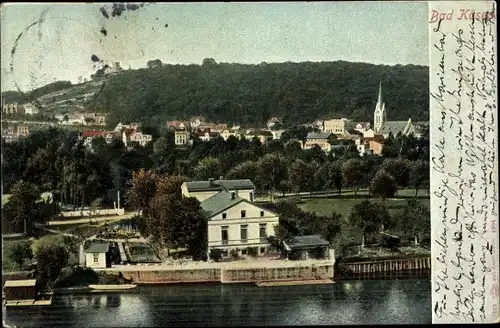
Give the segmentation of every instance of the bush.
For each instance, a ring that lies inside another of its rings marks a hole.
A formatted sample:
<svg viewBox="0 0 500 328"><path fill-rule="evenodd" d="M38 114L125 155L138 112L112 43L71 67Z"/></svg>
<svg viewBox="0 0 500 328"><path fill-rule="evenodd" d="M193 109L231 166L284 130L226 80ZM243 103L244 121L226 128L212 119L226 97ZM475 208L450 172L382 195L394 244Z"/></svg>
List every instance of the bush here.
<svg viewBox="0 0 500 328"><path fill-rule="evenodd" d="M54 287L59 288L69 287L86 286L90 284L94 284L98 283L99 279L98 273L90 268L77 267L73 269L63 270L61 274L55 282Z"/></svg>
<svg viewBox="0 0 500 328"><path fill-rule="evenodd" d="M209 256L211 260L216 261L214 262L219 262L222 257L222 254L220 250L216 249L211 249L210 252Z"/></svg>
<svg viewBox="0 0 500 328"><path fill-rule="evenodd" d="M235 258L233 259L238 259L239 255L238 250L234 249L231 249L230 253L231 257Z"/></svg>

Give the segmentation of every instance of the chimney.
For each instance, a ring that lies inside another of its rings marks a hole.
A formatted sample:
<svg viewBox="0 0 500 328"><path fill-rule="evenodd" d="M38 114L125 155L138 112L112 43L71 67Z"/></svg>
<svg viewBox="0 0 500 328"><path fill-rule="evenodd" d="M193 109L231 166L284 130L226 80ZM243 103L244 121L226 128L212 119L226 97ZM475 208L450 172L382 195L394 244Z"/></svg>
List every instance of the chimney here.
<svg viewBox="0 0 500 328"><path fill-rule="evenodd" d="M222 176L220 176L219 179L221 181L225 178Z"/></svg>
<svg viewBox="0 0 500 328"><path fill-rule="evenodd" d="M231 192L231 199L234 200L236 196L236 193L235 192Z"/></svg>
<svg viewBox="0 0 500 328"><path fill-rule="evenodd" d="M214 179L213 178L209 178L209 185L210 187L214 187Z"/></svg>

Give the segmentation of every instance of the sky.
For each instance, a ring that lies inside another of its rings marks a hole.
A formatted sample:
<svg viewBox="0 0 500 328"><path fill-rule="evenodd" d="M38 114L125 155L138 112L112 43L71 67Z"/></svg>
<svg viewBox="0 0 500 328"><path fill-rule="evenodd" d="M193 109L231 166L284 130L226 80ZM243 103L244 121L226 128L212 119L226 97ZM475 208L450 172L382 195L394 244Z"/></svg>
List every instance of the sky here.
<svg viewBox="0 0 500 328"><path fill-rule="evenodd" d="M390 65L403 64L428 65L427 16L427 2L384 2L377 2L200 3L168 3L146 4L141 9L124 11L120 16L112 17L111 3L49 4L1 3L1 63L2 91L19 89L24 92L58 80L68 80L77 84L79 77L88 78L97 70L90 58L94 54L106 62L120 61L122 67L136 69L145 67L148 60L157 59L170 64L201 64L204 58L213 58L218 62L257 64L262 62L345 61ZM104 5L110 19L105 18L100 9ZM108 34L100 33L103 28Z"/></svg>

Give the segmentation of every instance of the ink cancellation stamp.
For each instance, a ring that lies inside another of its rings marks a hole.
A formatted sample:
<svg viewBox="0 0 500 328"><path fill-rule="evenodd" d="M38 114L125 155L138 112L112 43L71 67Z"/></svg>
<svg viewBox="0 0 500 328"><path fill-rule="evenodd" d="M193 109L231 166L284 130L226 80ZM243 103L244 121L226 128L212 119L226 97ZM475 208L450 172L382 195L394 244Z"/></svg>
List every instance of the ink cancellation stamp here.
<svg viewBox="0 0 500 328"><path fill-rule="evenodd" d="M429 2L430 100L431 197L432 249L432 309L433 323L495 323L499 321L498 298L498 184L498 130L496 37L496 3L487 1L458 2Z"/></svg>

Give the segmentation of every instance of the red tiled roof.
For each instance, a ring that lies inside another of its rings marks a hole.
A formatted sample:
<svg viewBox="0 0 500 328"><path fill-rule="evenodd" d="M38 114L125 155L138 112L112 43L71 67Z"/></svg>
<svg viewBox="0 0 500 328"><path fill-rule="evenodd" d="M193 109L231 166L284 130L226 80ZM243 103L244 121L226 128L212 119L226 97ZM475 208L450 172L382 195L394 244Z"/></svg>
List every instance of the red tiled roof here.
<svg viewBox="0 0 500 328"><path fill-rule="evenodd" d="M106 132L102 131L94 131L86 130L88 131L83 131L81 134L82 137L94 137L103 135Z"/></svg>

